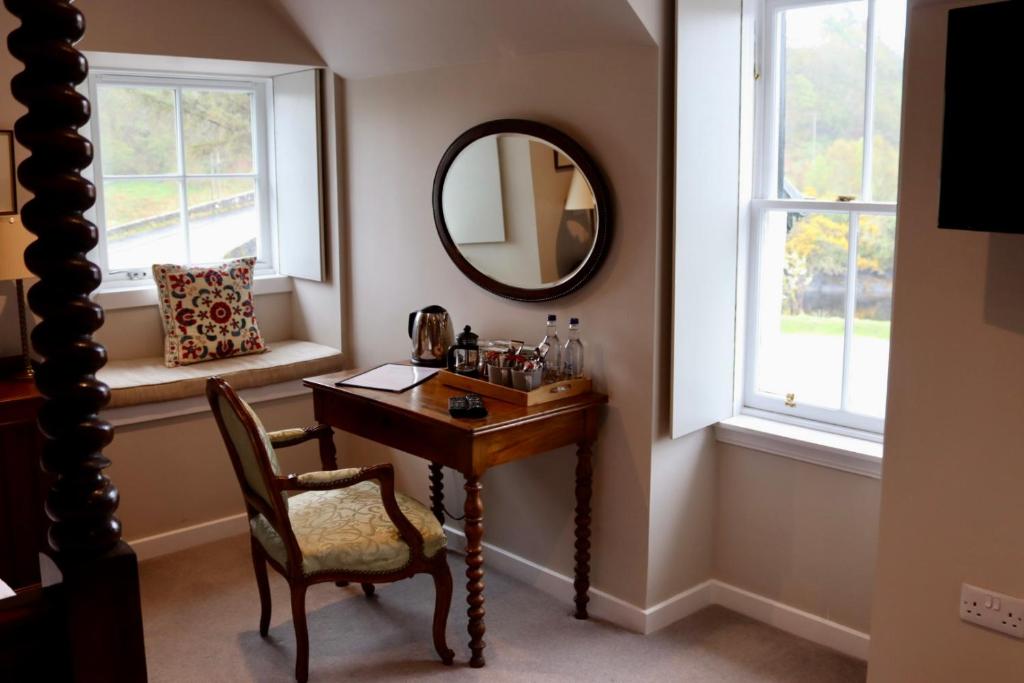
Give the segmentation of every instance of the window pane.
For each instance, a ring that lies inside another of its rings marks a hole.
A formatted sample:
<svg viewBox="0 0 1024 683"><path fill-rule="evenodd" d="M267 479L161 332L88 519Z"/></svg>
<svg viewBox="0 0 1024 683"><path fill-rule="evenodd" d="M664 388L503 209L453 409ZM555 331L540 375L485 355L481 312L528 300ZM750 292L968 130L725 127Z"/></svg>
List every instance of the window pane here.
<svg viewBox="0 0 1024 683"><path fill-rule="evenodd" d="M906 17L906 0L887 0L876 3L876 30L874 124L872 159L872 199L876 201L896 201L898 173L902 92L902 72L904 53L904 40Z"/></svg>
<svg viewBox="0 0 1024 683"><path fill-rule="evenodd" d="M859 221L858 244L858 268L855 307L854 337L851 349L850 370L848 380L848 409L853 412L884 418L887 381L892 300L893 260L896 218L892 216L861 215Z"/></svg>
<svg viewBox="0 0 1024 683"><path fill-rule="evenodd" d="M253 95L249 92L185 89L182 95L186 174L250 173L254 171L252 114L253 110Z"/></svg>
<svg viewBox="0 0 1024 683"><path fill-rule="evenodd" d="M773 211L767 214L761 249L758 323L756 391L781 397L792 394L796 404L838 409L841 405L845 315L845 285L848 255L849 221L847 214L804 213Z"/></svg>
<svg viewBox="0 0 1024 683"><path fill-rule="evenodd" d="M191 262L196 263L209 263L234 258L257 256L260 231L260 220L256 197L255 180L248 178L188 179L188 195Z"/></svg>
<svg viewBox="0 0 1024 683"><path fill-rule="evenodd" d="M790 9L780 13L780 86L779 149L781 168L778 197L805 197L832 200L841 195L861 197L863 153L867 4L863 0Z"/></svg>
<svg viewBox="0 0 1024 683"><path fill-rule="evenodd" d="M99 125L102 148L102 170L105 175L151 175L174 174L178 172L177 131L174 90L167 88L105 85L98 88Z"/></svg>
<svg viewBox="0 0 1024 683"><path fill-rule="evenodd" d="M106 228L108 263L110 270L147 269L154 263L185 263L186 255L184 236L181 224L181 199L180 182L176 180L140 180L108 180L103 183L103 200Z"/></svg>

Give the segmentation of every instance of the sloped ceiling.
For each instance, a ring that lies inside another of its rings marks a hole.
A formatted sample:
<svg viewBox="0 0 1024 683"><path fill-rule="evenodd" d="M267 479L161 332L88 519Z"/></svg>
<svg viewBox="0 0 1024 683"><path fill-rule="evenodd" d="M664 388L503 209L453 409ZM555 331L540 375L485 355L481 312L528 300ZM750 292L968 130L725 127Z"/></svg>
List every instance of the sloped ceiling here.
<svg viewBox="0 0 1024 683"><path fill-rule="evenodd" d="M282 12L282 18L295 23L334 71L347 78L364 78L458 64L485 62L527 54L655 44L629 0L269 0Z"/></svg>

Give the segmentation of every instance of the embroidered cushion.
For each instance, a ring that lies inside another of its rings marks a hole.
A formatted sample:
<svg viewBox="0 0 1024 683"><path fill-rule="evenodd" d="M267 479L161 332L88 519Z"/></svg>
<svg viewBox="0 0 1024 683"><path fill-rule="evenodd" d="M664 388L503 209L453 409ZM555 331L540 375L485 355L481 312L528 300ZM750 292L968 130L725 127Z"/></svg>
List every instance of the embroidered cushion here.
<svg viewBox="0 0 1024 683"><path fill-rule="evenodd" d="M266 351L255 317L252 284L255 258L242 258L216 266L200 267L186 267L169 264L153 264L153 277L157 284L165 336L165 366L172 367L204 361Z"/></svg>
<svg viewBox="0 0 1024 683"><path fill-rule="evenodd" d="M347 571L355 573L383 573L402 569L410 560L409 549L386 514L377 482L367 481L342 489L303 492L288 499L288 517L303 559L303 574L308 575L329 571ZM402 512L421 533L424 540L424 554L430 558L445 547L446 539L441 526L430 510L414 499L396 492L396 499ZM283 566L287 566L287 555L283 540L262 514L251 519L253 534L270 556ZM323 475L336 476L336 471Z"/></svg>

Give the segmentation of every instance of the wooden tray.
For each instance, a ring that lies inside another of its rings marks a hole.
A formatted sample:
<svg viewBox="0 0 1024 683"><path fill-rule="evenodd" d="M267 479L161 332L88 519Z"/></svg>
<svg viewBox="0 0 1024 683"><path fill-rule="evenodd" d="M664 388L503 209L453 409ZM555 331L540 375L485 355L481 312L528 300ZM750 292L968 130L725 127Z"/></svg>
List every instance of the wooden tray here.
<svg viewBox="0 0 1024 683"><path fill-rule="evenodd" d="M591 380L587 378L562 381L543 385L529 392L519 390L479 379L462 376L442 369L437 374L443 384L514 404L524 406L531 406L559 400L591 392Z"/></svg>

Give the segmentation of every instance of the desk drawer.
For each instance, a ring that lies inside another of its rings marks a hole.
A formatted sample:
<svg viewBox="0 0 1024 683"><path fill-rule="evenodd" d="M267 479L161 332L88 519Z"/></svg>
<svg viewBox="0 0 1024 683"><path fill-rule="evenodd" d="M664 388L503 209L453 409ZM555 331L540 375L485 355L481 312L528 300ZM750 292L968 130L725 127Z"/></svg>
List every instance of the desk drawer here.
<svg viewBox="0 0 1024 683"><path fill-rule="evenodd" d="M351 400L340 394L323 396L315 395L314 409L317 421L333 427L405 452L463 471L471 465L472 438L469 432L437 422L422 420L410 415L398 413L356 400Z"/></svg>

